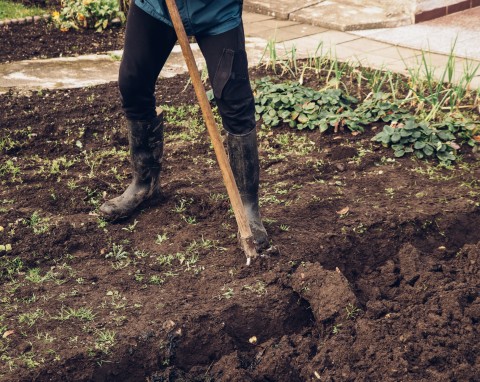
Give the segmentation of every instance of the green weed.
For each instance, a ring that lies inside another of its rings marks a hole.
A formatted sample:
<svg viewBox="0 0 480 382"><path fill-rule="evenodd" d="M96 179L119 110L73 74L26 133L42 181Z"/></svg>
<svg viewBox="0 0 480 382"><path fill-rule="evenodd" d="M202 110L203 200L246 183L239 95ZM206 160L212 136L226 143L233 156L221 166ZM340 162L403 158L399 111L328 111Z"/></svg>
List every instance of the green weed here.
<svg viewBox="0 0 480 382"><path fill-rule="evenodd" d="M82 307L76 308L78 309L67 307L62 307L58 315L54 318L61 321L64 321L72 319L78 319L84 321L92 321L95 317L95 315L90 308Z"/></svg>
<svg viewBox="0 0 480 382"><path fill-rule="evenodd" d="M19 324L26 324L27 326L32 327L40 318L44 317L45 313L43 309L38 309L34 310L36 311L23 313L18 316L18 320Z"/></svg>
<svg viewBox="0 0 480 382"><path fill-rule="evenodd" d="M108 252L105 256L106 259L111 258L115 261L120 262L128 259L129 253L124 249L123 245L122 245L114 243L113 242L111 251Z"/></svg>
<svg viewBox="0 0 480 382"><path fill-rule="evenodd" d="M62 3L62 8L60 12L54 11L52 14L52 19L54 23L60 30L65 31L72 29L78 29L82 28L89 29L95 29L98 33L104 30L110 25L112 20L119 17L121 21L125 21L125 16L119 7L119 2L116 0L98 0L94 1L74 0L64 0Z"/></svg>
<svg viewBox="0 0 480 382"><path fill-rule="evenodd" d="M98 330L96 334L95 345L94 344L95 349L100 351L105 354L109 354L111 349L115 344L116 338L116 332L112 330L104 329L102 330Z"/></svg>
<svg viewBox="0 0 480 382"><path fill-rule="evenodd" d="M23 222L26 225L32 228L33 232L36 234L40 234L47 233L50 228L49 218L42 218L38 212L39 211L34 211L30 217L31 218L24 219Z"/></svg>

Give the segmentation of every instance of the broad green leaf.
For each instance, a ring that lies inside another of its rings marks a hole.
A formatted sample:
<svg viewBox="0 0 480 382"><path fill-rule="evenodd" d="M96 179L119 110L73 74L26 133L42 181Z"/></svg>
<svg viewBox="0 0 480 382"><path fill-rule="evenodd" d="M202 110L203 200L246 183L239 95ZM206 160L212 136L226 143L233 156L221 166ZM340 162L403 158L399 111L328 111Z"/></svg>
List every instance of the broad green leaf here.
<svg viewBox="0 0 480 382"><path fill-rule="evenodd" d="M433 148L430 145L426 145L423 149L423 153L427 156L431 156L434 152Z"/></svg>
<svg viewBox="0 0 480 382"><path fill-rule="evenodd" d="M423 149L426 145L426 143L421 141L416 141L414 145L414 148L418 150L419 150Z"/></svg>
<svg viewBox="0 0 480 382"><path fill-rule="evenodd" d="M392 143L396 143L400 141L401 137L400 133L397 131L396 131L392 134L391 139Z"/></svg>
<svg viewBox="0 0 480 382"><path fill-rule="evenodd" d="M305 123L308 122L309 119L305 114L301 113L300 114L298 117L298 121L301 123Z"/></svg>

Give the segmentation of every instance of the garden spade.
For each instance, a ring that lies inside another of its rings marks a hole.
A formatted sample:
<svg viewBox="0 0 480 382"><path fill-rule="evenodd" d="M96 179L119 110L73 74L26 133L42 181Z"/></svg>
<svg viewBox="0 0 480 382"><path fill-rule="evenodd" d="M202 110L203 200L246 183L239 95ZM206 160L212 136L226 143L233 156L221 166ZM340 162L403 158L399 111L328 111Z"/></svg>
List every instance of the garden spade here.
<svg viewBox="0 0 480 382"><path fill-rule="evenodd" d="M252 258L256 258L258 255L255 248L253 236L248 222L243 204L223 145L205 89L202 83L198 68L189 43L175 0L166 0L167 7L185 60L197 98L199 102L206 125L208 130L227 191L234 213L237 223L240 235L240 244L247 257L247 265L249 265Z"/></svg>

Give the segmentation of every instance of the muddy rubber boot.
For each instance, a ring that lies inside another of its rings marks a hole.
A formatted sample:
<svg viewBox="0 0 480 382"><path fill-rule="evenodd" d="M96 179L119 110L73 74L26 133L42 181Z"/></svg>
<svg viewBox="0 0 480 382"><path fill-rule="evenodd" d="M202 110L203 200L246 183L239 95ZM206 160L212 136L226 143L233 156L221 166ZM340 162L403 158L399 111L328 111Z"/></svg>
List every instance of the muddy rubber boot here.
<svg viewBox="0 0 480 382"><path fill-rule="evenodd" d="M257 251L261 252L269 247L269 242L267 234L262 222L259 207L258 197L259 185L259 160L256 133L256 128L246 135L238 136L227 133L227 144L229 160L235 180L236 181L254 239Z"/></svg>
<svg viewBox="0 0 480 382"><path fill-rule="evenodd" d="M159 194L159 177L162 163L163 147L163 117L162 114L150 121L127 121L128 136L130 148L130 155L133 180L123 194L104 203L99 210L101 215L108 221L113 221L130 216L141 203Z"/></svg>

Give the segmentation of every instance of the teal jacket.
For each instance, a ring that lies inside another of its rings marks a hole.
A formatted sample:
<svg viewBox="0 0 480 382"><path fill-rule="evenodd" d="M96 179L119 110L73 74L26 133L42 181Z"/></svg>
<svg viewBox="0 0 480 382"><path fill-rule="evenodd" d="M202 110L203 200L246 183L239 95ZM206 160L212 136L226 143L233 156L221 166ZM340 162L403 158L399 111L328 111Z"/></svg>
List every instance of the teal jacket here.
<svg viewBox="0 0 480 382"><path fill-rule="evenodd" d="M226 32L241 24L242 0L175 0L186 31L188 35L215 35ZM152 16L172 26L171 21L165 0L134 0L137 6Z"/></svg>

